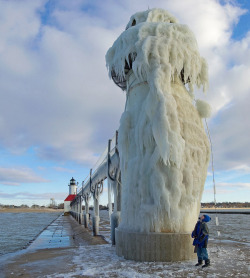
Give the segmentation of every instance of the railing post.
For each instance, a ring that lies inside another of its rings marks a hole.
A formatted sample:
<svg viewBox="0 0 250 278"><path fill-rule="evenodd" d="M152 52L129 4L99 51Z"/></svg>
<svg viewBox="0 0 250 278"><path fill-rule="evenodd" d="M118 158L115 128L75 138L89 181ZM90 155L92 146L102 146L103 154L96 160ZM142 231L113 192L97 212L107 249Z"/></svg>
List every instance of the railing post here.
<svg viewBox="0 0 250 278"><path fill-rule="evenodd" d="M121 186L122 188L121 183L121 178L120 173L119 173L117 181L117 211L119 211L120 213L121 209L121 191L122 190Z"/></svg>
<svg viewBox="0 0 250 278"><path fill-rule="evenodd" d="M95 185L95 189L93 194L94 202L94 214L92 218L93 230L93 234L94 236L99 235L99 220L100 222L99 213L99 197L101 192L102 194L103 188L103 181L100 182L102 183Z"/></svg>
<svg viewBox="0 0 250 278"><path fill-rule="evenodd" d="M84 194L85 204L84 220L84 224L85 228L88 228L89 222L89 193L85 193L87 194Z"/></svg>
<svg viewBox="0 0 250 278"><path fill-rule="evenodd" d="M79 224L79 197L77 197L76 208L77 216L76 214L77 218L76 219Z"/></svg>
<svg viewBox="0 0 250 278"><path fill-rule="evenodd" d="M120 181L116 180L113 188L114 188L114 211L111 215L111 239L112 245L115 245L115 229L119 226L120 222L121 203L121 185Z"/></svg>
<svg viewBox="0 0 250 278"><path fill-rule="evenodd" d="M92 217L92 221L93 235L96 236L99 234L99 197L97 185L94 194L93 192L94 208L94 215Z"/></svg>
<svg viewBox="0 0 250 278"><path fill-rule="evenodd" d="M79 222L80 226L82 223L82 198L83 197L79 196Z"/></svg>
<svg viewBox="0 0 250 278"><path fill-rule="evenodd" d="M121 202L121 186L120 173L119 168L117 169L115 174L114 177L110 176L109 169L109 164L108 166L108 175L109 179L113 182L114 196L114 210L112 214L111 215L111 239L112 245L115 245L116 241L115 240L115 229L119 226L120 222ZM117 145L118 147L118 131L116 131L116 151L119 155ZM108 150L110 153L110 142L109 140ZM109 156L110 158L110 154L108 154Z"/></svg>

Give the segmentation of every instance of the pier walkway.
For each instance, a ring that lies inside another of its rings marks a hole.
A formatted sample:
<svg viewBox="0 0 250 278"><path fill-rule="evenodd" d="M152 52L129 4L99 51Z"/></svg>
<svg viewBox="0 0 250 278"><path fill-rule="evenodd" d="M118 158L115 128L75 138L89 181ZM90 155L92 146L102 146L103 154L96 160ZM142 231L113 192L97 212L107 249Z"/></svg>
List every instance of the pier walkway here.
<svg viewBox="0 0 250 278"><path fill-rule="evenodd" d="M37 238L31 244L27 249L17 252L15 256L12 254L7 258L5 262L0 263L0 278L19 277L45 277L56 272L62 272L67 273L71 271L73 267L72 258L77 248L81 246L87 246L108 244L107 243L102 236L93 236L91 230L85 228L77 223L71 215L65 216L61 215L39 234Z"/></svg>
<svg viewBox="0 0 250 278"><path fill-rule="evenodd" d="M86 229L80 225L69 215L65 216L61 215L46 228L27 249L31 251L42 249L57 248L70 247L74 247L84 245L106 244L107 242L101 236L97 236L93 237L90 229Z"/></svg>

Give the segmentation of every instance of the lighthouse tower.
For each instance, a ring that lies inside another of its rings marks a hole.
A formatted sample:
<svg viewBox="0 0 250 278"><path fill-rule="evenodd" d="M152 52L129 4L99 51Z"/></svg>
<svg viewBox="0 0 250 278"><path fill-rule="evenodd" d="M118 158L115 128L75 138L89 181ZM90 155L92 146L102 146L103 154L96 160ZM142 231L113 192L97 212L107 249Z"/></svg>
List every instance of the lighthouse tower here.
<svg viewBox="0 0 250 278"><path fill-rule="evenodd" d="M68 185L69 187L69 195L76 195L77 193L77 185L74 178L72 177L71 181L70 179L70 184Z"/></svg>
<svg viewBox="0 0 250 278"><path fill-rule="evenodd" d="M73 201L77 193L77 185L75 179L72 177L68 186L69 186L69 193L68 197L64 200L64 214L65 214L69 213L70 209L70 202Z"/></svg>

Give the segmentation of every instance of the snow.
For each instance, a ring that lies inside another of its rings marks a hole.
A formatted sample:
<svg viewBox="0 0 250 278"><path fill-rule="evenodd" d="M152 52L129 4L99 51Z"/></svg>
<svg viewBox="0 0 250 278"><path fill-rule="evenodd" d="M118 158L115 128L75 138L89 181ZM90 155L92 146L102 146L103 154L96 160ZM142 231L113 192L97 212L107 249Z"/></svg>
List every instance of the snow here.
<svg viewBox="0 0 250 278"><path fill-rule="evenodd" d="M199 54L197 43L193 34L186 25L179 24L175 18L166 11L159 9L154 9L144 12L137 13L131 17L126 29L113 44L106 54L106 62L111 77L127 84L127 95L126 108L121 117L118 138L122 184L122 199L121 222L119 228L136 232L190 232L196 222L200 208L200 202L205 182L210 153L209 143L202 122L202 117L208 117L210 113L210 106L203 101L195 100L194 89L202 87L205 92L208 86L207 62Z"/></svg>
<svg viewBox="0 0 250 278"><path fill-rule="evenodd" d="M211 265L208 269L203 269L200 267L195 267L196 260L170 263L162 262L137 262L123 259L115 254L115 248L110 245L82 246L76 250L71 263L74 265L74 269L66 273L57 273L47 276L48 278L65 277L63 278L74 277L108 277L144 278L153 277L157 278L168 277L227 277L249 277L248 274L249 268L247 264L248 260L247 255L249 253L249 249L245 246L234 246L225 244L223 245L217 246L218 242L213 242L208 249L209 255L211 259Z"/></svg>

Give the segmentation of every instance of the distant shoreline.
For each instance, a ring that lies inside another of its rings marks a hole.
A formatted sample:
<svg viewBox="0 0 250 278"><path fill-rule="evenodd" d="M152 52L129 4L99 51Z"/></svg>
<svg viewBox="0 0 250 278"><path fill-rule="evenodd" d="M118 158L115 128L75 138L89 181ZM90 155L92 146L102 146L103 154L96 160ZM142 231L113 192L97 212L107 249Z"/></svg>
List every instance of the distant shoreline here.
<svg viewBox="0 0 250 278"><path fill-rule="evenodd" d="M209 209L213 210L217 209L224 210L235 210L233 209L237 210L242 209L242 210L246 209L250 210L250 208L221 208L213 207L211 208L201 208L201 210L211 210Z"/></svg>
<svg viewBox="0 0 250 278"><path fill-rule="evenodd" d="M48 213L61 212L65 211L63 209L59 209L43 208L2 208L1 210L0 208L0 213L28 213L32 212L41 213Z"/></svg>
<svg viewBox="0 0 250 278"><path fill-rule="evenodd" d="M58 212L62 212L65 210L61 209L41 208L0 208L0 213L24 213L33 212L42 213L46 212L49 213ZM201 208L200 210L201 214L203 212L211 212L209 213L218 212L225 212L223 213L231 212L240 213L240 211L250 212L250 208L246 207L246 208L214 208L209 207L211 208Z"/></svg>
<svg viewBox="0 0 250 278"><path fill-rule="evenodd" d="M250 214L250 209L249 207L245 208L216 208L212 207L214 208L202 208L200 209L200 213L211 213L228 214Z"/></svg>

